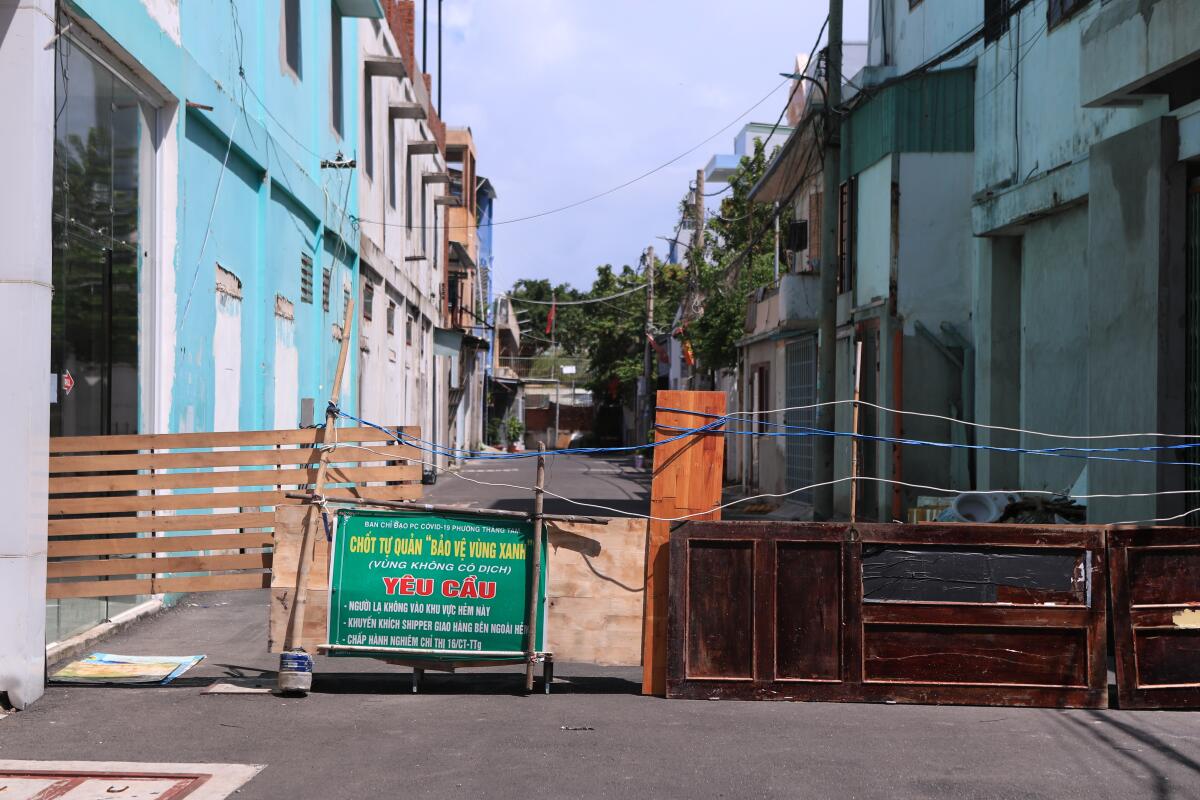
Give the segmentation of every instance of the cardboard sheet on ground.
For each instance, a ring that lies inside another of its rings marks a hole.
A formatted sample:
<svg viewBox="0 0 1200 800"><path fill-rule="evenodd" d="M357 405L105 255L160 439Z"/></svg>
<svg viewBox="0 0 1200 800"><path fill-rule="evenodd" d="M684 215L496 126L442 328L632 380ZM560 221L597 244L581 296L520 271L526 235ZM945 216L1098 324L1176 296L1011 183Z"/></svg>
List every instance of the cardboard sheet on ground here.
<svg viewBox="0 0 1200 800"><path fill-rule="evenodd" d="M71 663L50 677L52 681L62 683L95 684L166 685L206 657L202 655L176 657L172 656L128 656L103 653L93 653L85 658Z"/></svg>

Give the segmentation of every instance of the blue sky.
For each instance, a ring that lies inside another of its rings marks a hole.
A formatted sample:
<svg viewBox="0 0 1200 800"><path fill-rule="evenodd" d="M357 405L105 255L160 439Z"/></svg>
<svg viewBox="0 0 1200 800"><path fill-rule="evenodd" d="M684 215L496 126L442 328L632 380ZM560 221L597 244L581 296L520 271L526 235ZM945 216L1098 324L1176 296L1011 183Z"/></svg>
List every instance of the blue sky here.
<svg viewBox="0 0 1200 800"><path fill-rule="evenodd" d="M501 222L568 204L610 188L677 156L712 135L766 95L783 80L778 73L790 70L797 53L807 53L828 11L825 0L639 0L446 0L443 7L444 59L443 118L451 125L469 124L475 136L480 174L491 179L498 193L496 220ZM598 264L636 263L642 249L653 243L661 252L677 218L676 209L696 171L716 152L731 152L734 136L745 121L774 122L787 98L786 85L739 123L687 157L636 184L578 208L528 221L497 225L494 231L497 290L509 287L518 277L549 278L587 288ZM865 40L867 0L846 0L846 40ZM437 69L433 44L436 0L430 0L430 71Z"/></svg>

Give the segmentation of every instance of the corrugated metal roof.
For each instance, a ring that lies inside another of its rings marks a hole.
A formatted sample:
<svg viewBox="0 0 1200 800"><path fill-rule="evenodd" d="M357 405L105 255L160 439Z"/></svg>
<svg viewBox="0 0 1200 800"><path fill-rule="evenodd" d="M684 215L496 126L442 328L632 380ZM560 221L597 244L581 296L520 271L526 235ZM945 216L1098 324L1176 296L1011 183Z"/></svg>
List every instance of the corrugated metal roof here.
<svg viewBox="0 0 1200 800"><path fill-rule="evenodd" d="M841 159L843 176L855 175L891 153L906 152L971 152L974 147L974 66L920 74L879 89L871 98L854 109L842 125Z"/></svg>

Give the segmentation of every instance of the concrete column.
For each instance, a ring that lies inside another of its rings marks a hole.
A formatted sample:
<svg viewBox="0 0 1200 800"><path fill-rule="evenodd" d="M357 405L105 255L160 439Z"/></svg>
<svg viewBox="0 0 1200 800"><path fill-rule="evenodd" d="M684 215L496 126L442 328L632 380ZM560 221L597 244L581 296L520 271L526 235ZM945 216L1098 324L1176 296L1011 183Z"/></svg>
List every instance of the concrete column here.
<svg viewBox="0 0 1200 800"><path fill-rule="evenodd" d="M976 279L973 340L976 344L975 379L975 419L982 424L1012 427L1021 427L1021 360L1022 346L1021 323L1021 239L1017 237L993 237L976 239ZM1018 488L1020 479L1020 456L992 451L976 451L976 488L989 490ZM1022 444L1018 434L984 428L975 431L977 444L1004 447L1017 447Z"/></svg>
<svg viewBox="0 0 1200 800"><path fill-rule="evenodd" d="M1178 123L1173 117L1162 117L1091 146L1090 169L1088 268L1090 276L1089 307L1088 392L1090 431L1093 435L1150 431L1181 433L1185 420L1186 279L1184 261L1185 172L1178 158ZM1159 453L1160 466L1099 461L1089 463L1089 492L1128 493L1184 489L1185 468L1167 462L1188 459L1193 450ZM1133 521L1175 515L1194 505L1184 494L1152 497L1093 500L1089 505L1089 522ZM1113 446L1113 441L1095 440L1094 446ZM1164 445L1179 440L1137 441ZM1125 454L1151 458L1152 454Z"/></svg>
<svg viewBox="0 0 1200 800"><path fill-rule="evenodd" d="M54 2L50 0L0 0L0 104L11 124L0 125L0 152L8 153L5 191L0 192L0 241L5 241L6 257L0 264L0 337L5 353L4 392L0 393L0 439L7 446L0 462L0 485L6 486L6 523L0 529L0 696L19 709L40 697L44 690L49 404L50 395L51 225L54 122Z"/></svg>

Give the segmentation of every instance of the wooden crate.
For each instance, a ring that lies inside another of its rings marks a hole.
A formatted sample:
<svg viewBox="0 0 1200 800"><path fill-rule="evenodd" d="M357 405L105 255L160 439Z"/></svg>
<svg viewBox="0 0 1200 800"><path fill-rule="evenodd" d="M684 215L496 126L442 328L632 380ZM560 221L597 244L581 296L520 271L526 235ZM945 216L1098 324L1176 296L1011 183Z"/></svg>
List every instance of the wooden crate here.
<svg viewBox="0 0 1200 800"><path fill-rule="evenodd" d="M308 489L315 478L325 432L320 429L54 438L50 439L47 598L90 597L262 588L270 585L273 561L271 533L275 506L299 502L285 498L288 491ZM360 497L363 493L379 499L416 499L421 496L419 452L370 427L338 428L325 495L329 497Z"/></svg>

